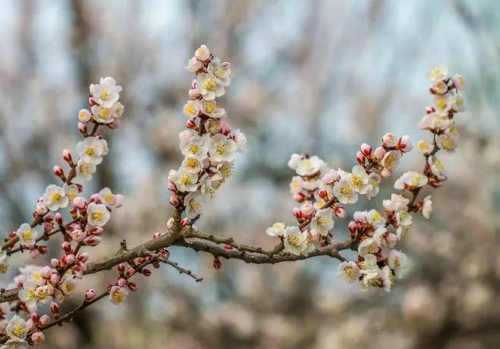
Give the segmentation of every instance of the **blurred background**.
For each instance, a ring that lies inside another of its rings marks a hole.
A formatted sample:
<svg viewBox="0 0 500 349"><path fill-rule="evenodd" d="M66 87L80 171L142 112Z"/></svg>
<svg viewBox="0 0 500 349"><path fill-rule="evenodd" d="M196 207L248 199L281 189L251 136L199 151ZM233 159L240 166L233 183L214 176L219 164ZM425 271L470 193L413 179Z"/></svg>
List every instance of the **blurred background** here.
<svg viewBox="0 0 500 349"><path fill-rule="evenodd" d="M164 267L147 280L138 280L140 291L130 296L124 306L116 307L107 302L86 310L70 324L49 330L44 348L351 348L498 348L500 344L500 173L499 81L500 71L500 2L495 0L375 1L230 1L161 0L155 1L36 1L2 0L0 16L0 231L6 232L29 220L35 201L55 179L50 170L59 163L62 148L73 149L79 137L76 128L78 110L87 104L88 85L103 76L113 76L124 88L121 99L126 108L122 128L110 135L111 153L100 167L89 189L94 190L107 186L126 195L126 204L114 214L107 237L94 256L99 257L116 250L123 237L133 246L165 228L169 212L166 173L179 165L178 135L186 120L182 112L192 75L183 68L195 49L204 42L220 57L233 63L233 83L222 101L233 125L248 134L249 151L237 158L235 175L220 190L198 224L201 230L268 247L276 243L263 230L275 221L293 222L288 184L292 174L286 165L292 151L316 154L335 167L352 168L356 150L363 141L374 145L385 132L410 135L415 142L425 134L415 127L431 100L425 73L436 64L447 64L452 72L462 73L467 81L466 112L459 115L460 145L456 153L442 157L450 172L446 187L433 192L434 216L429 222L418 218L403 248L413 261L412 273L388 295L383 291L363 292L342 282L336 275L337 262L326 257L271 266L246 265L238 261L224 261L221 271L213 270L210 256L171 247L172 258L206 278L200 285ZM371 202L360 202L356 209L381 207L381 201L391 195L390 182ZM89 277L82 287L104 288L110 273ZM402 162L401 171L422 167L422 158L412 153ZM18 271L14 266L0 281L5 286ZM338 240L346 238L344 226L339 221L335 229ZM29 262L28 255L16 256L18 266ZM80 300L83 289L67 307L73 307Z"/></svg>

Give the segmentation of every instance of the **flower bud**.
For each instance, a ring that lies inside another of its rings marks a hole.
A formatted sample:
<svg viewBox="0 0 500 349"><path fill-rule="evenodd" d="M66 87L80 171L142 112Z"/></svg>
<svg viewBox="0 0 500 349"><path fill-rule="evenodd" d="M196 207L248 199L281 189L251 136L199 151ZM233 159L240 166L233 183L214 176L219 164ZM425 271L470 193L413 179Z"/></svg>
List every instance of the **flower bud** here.
<svg viewBox="0 0 500 349"><path fill-rule="evenodd" d="M366 159L364 154L360 151L359 150L356 154L356 158L357 162L361 165L364 165L365 161L365 159Z"/></svg>
<svg viewBox="0 0 500 349"><path fill-rule="evenodd" d="M60 314L60 310L59 305L55 302L51 302L50 307L50 311L56 316L58 316Z"/></svg>
<svg viewBox="0 0 500 349"><path fill-rule="evenodd" d="M334 209L335 214L337 217L342 219L346 217L347 216L347 212L346 212L345 208L339 206L335 206Z"/></svg>
<svg viewBox="0 0 500 349"><path fill-rule="evenodd" d="M54 218L57 224L61 226L63 225L63 218L61 213L57 212L54 216Z"/></svg>
<svg viewBox="0 0 500 349"><path fill-rule="evenodd" d="M125 271L126 265L124 263L120 263L117 268L120 273L123 273Z"/></svg>
<svg viewBox="0 0 500 349"><path fill-rule="evenodd" d="M168 229L172 229L174 227L175 221L173 217L170 217L167 222L167 224L166 224Z"/></svg>
<svg viewBox="0 0 500 349"><path fill-rule="evenodd" d="M110 123L106 125L109 127L109 128L114 130L120 128L121 124L121 120L117 118L116 118Z"/></svg>
<svg viewBox="0 0 500 349"><path fill-rule="evenodd" d="M157 239L161 237L161 233L159 232L154 232L152 237L154 238L152 239Z"/></svg>
<svg viewBox="0 0 500 349"><path fill-rule="evenodd" d="M178 197L173 192L169 199L169 203L174 207L177 207L179 204L180 203Z"/></svg>
<svg viewBox="0 0 500 349"><path fill-rule="evenodd" d="M63 259L65 263L70 265L74 263L75 261L75 255L73 254L67 254L69 255L65 255L64 254Z"/></svg>
<svg viewBox="0 0 500 349"><path fill-rule="evenodd" d="M89 254L85 252L80 252L77 256L78 261L85 263L89 258Z"/></svg>
<svg viewBox="0 0 500 349"><path fill-rule="evenodd" d="M85 244L89 246L97 246L102 240L102 238L98 236L89 236L91 237L87 237L84 241Z"/></svg>
<svg viewBox="0 0 500 349"><path fill-rule="evenodd" d="M34 345L35 344L40 344L45 341L45 335L40 331L36 331L31 335L31 339Z"/></svg>
<svg viewBox="0 0 500 349"><path fill-rule="evenodd" d="M127 281L125 278L120 278L119 280L118 278L117 284L118 286L123 287L126 285ZM129 269L132 270L134 272L136 271L133 269Z"/></svg>
<svg viewBox="0 0 500 349"><path fill-rule="evenodd" d="M98 236L102 234L104 231L105 230L101 227L96 227L92 229L89 232L90 235Z"/></svg>
<svg viewBox="0 0 500 349"><path fill-rule="evenodd" d="M38 253L42 255L45 255L48 251L48 247L46 246L38 246Z"/></svg>
<svg viewBox="0 0 500 349"><path fill-rule="evenodd" d="M48 208L43 201L38 200L37 203L36 208L34 213L39 216L43 216L48 213Z"/></svg>
<svg viewBox="0 0 500 349"><path fill-rule="evenodd" d="M55 258L52 258L50 262L50 264L53 268L57 268L59 265L59 260Z"/></svg>
<svg viewBox="0 0 500 349"><path fill-rule="evenodd" d="M382 138L382 143L384 147L389 148L394 147L396 144L396 140L394 134L390 133L386 133Z"/></svg>
<svg viewBox="0 0 500 349"><path fill-rule="evenodd" d="M85 199L85 198L78 196L73 199L73 206L79 209L84 209L86 207L87 203Z"/></svg>
<svg viewBox="0 0 500 349"><path fill-rule="evenodd" d="M380 173L381 176L385 178L387 178L391 176L392 175L392 171L391 170L387 168L383 168L383 169Z"/></svg>
<svg viewBox="0 0 500 349"><path fill-rule="evenodd" d="M144 276L149 277L152 273L150 269L146 268L143 268L145 269L141 269L143 270L141 271Z"/></svg>
<svg viewBox="0 0 500 349"><path fill-rule="evenodd" d="M304 216L310 216L314 214L314 207L310 201L307 201L303 203L300 208Z"/></svg>
<svg viewBox="0 0 500 349"><path fill-rule="evenodd" d="M377 147L374 152L374 154L375 158L379 161L382 160L385 155L386 151L383 147Z"/></svg>
<svg viewBox="0 0 500 349"><path fill-rule="evenodd" d="M67 251L67 253L72 251L72 249L71 245L68 241L64 241L61 245L61 247L66 253Z"/></svg>
<svg viewBox="0 0 500 349"><path fill-rule="evenodd" d="M129 278L133 276L136 272L134 268L131 268L126 271L126 276ZM121 286L123 286L122 284Z"/></svg>
<svg viewBox="0 0 500 349"><path fill-rule="evenodd" d="M189 119L186 123L186 128L193 129L196 127L196 123L195 122L193 119Z"/></svg>
<svg viewBox="0 0 500 349"><path fill-rule="evenodd" d="M430 107L427 107L425 111L426 111L427 114L430 114L436 111L436 109L432 106L428 106Z"/></svg>
<svg viewBox="0 0 500 349"><path fill-rule="evenodd" d="M53 173L58 177L63 177L64 175L64 171L61 167L56 165L56 166L53 167Z"/></svg>
<svg viewBox="0 0 500 349"><path fill-rule="evenodd" d="M183 227L184 227L190 224L190 222L189 218L185 217L186 218L182 218L180 221L180 225Z"/></svg>
<svg viewBox="0 0 500 349"><path fill-rule="evenodd" d="M410 137L408 135L404 135L398 139L397 147L403 152L406 152L404 153L411 151L413 148Z"/></svg>
<svg viewBox="0 0 500 349"><path fill-rule="evenodd" d="M85 300L88 301L89 301L95 298L96 294L95 290L93 289L88 289L85 293Z"/></svg>
<svg viewBox="0 0 500 349"><path fill-rule="evenodd" d="M188 95L190 99L196 99L200 97L201 96L200 92L197 88L193 88L188 91Z"/></svg>
<svg viewBox="0 0 500 349"><path fill-rule="evenodd" d="M50 317L47 315L45 314L41 316L39 320L39 323L43 326L47 325L50 321Z"/></svg>
<svg viewBox="0 0 500 349"><path fill-rule="evenodd" d="M92 94L89 94L89 97L88 101L90 106L98 105L97 104L97 103L94 98Z"/></svg>
<svg viewBox="0 0 500 349"><path fill-rule="evenodd" d="M348 225L348 229L350 232L352 236L357 235L359 231L359 225L354 221L350 221Z"/></svg>
<svg viewBox="0 0 500 349"><path fill-rule="evenodd" d="M176 186L174 182L169 180L168 183L168 187L169 191L171 191L175 192L177 190Z"/></svg>
<svg viewBox="0 0 500 349"><path fill-rule="evenodd" d="M218 270L219 269L222 267L222 264L219 258L218 257L214 257L213 262L213 267Z"/></svg>
<svg viewBox="0 0 500 349"><path fill-rule="evenodd" d="M79 122L78 125L78 129L81 134L86 135L87 133L87 128L86 124Z"/></svg>
<svg viewBox="0 0 500 349"><path fill-rule="evenodd" d="M137 290L137 284L133 282L128 282L128 284L127 285L130 290L134 292Z"/></svg>
<svg viewBox="0 0 500 349"><path fill-rule="evenodd" d="M59 274L55 273L53 273L50 278L50 282L52 285L56 285L59 282L60 278Z"/></svg>
<svg viewBox="0 0 500 349"><path fill-rule="evenodd" d="M35 312L30 315L31 319L34 323L38 323L39 319L39 317L38 313Z"/></svg>
<svg viewBox="0 0 500 349"><path fill-rule="evenodd" d="M296 193L295 195L294 193L293 199L297 202L301 203L305 200L306 196L305 198L304 194L300 193Z"/></svg>
<svg viewBox="0 0 500 349"><path fill-rule="evenodd" d="M227 136L231 131L230 127L227 123L223 122L222 124L221 122L221 132L225 135Z"/></svg>
<svg viewBox="0 0 500 349"><path fill-rule="evenodd" d="M63 157L64 161L66 161L70 166L74 163L73 162L72 156L69 150L65 149L63 151Z"/></svg>
<svg viewBox="0 0 500 349"><path fill-rule="evenodd" d="M361 146L361 151L365 156L369 156L371 154L372 148L371 146L365 143L364 142Z"/></svg>
<svg viewBox="0 0 500 349"><path fill-rule="evenodd" d="M299 208L295 207L292 211L296 218L298 219L302 219L303 217L302 211Z"/></svg>
<svg viewBox="0 0 500 349"><path fill-rule="evenodd" d="M92 194L89 199L90 202L94 202L98 204L102 203L101 202L101 198L99 194L95 193L96 194Z"/></svg>

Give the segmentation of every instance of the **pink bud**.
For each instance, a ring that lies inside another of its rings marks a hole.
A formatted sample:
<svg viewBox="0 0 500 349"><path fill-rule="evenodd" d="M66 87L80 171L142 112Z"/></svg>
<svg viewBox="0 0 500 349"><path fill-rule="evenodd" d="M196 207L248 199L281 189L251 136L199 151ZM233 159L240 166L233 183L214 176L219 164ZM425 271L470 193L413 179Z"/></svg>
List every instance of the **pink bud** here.
<svg viewBox="0 0 500 349"><path fill-rule="evenodd" d="M299 208L295 207L292 212L293 212L293 213L297 219L302 219L303 217L302 211Z"/></svg>
<svg viewBox="0 0 500 349"><path fill-rule="evenodd" d="M175 196L175 192L174 194L173 192L169 199L169 203L174 207L177 207L179 204L180 203L178 198L176 194Z"/></svg>
<svg viewBox="0 0 500 349"><path fill-rule="evenodd" d="M126 265L124 263L120 263L117 268L120 273L123 273L125 271Z"/></svg>
<svg viewBox="0 0 500 349"><path fill-rule="evenodd" d="M143 270L141 271L144 276L148 277L152 274L151 270L147 269L149 268L143 268L145 269L141 269Z"/></svg>
<svg viewBox="0 0 500 349"><path fill-rule="evenodd" d="M50 283L54 285L55 285L59 282L60 278L60 277L57 273L53 273L50 278Z"/></svg>
<svg viewBox="0 0 500 349"><path fill-rule="evenodd" d="M384 168L380 173L382 177L387 178L391 176L392 175L392 171L390 169L386 168Z"/></svg>
<svg viewBox="0 0 500 349"><path fill-rule="evenodd" d="M50 262L50 264L53 268L57 268L59 265L59 260L55 258L52 258Z"/></svg>
<svg viewBox="0 0 500 349"><path fill-rule="evenodd" d="M347 212L346 211L343 207L335 206L334 209L334 211L337 217L342 219L346 217L347 216Z"/></svg>
<svg viewBox="0 0 500 349"><path fill-rule="evenodd" d="M47 315L45 314L40 317L39 323L44 326L48 324L50 321L50 317Z"/></svg>
<svg viewBox="0 0 500 349"><path fill-rule="evenodd" d="M231 131L230 127L227 123L223 122L221 124L221 132L225 135L227 136Z"/></svg>
<svg viewBox="0 0 500 349"><path fill-rule="evenodd" d="M48 247L46 246L38 246L38 251L41 255L45 255L48 251Z"/></svg>
<svg viewBox="0 0 500 349"><path fill-rule="evenodd" d="M185 217L186 218L182 218L180 221L180 225L183 227L186 226L190 224L190 222L189 218Z"/></svg>
<svg viewBox="0 0 500 349"><path fill-rule="evenodd" d="M102 234L104 231L105 230L101 227L96 227L92 229L89 232L90 235L98 236Z"/></svg>
<svg viewBox="0 0 500 349"><path fill-rule="evenodd" d="M66 241L65 241L61 244L61 248L66 252L71 252L72 248L70 243Z"/></svg>
<svg viewBox="0 0 500 349"><path fill-rule="evenodd" d="M117 285L121 287L124 287L126 285L127 281L126 279L122 278L121 278L117 281ZM129 269L132 270L134 272L136 271L133 269Z"/></svg>
<svg viewBox="0 0 500 349"><path fill-rule="evenodd" d="M39 319L39 317L38 313L35 312L30 315L31 319L34 323L38 323Z"/></svg>
<svg viewBox="0 0 500 349"><path fill-rule="evenodd" d="M374 155L377 160L382 160L385 155L386 151L383 147L377 147L374 152Z"/></svg>
<svg viewBox="0 0 500 349"><path fill-rule="evenodd" d="M94 297L95 299L96 293L94 289L90 289L85 292L85 300L88 301L92 300Z"/></svg>
<svg viewBox="0 0 500 349"><path fill-rule="evenodd" d="M34 345L35 344L39 344L45 341L45 335L40 331L36 331L31 335L31 339Z"/></svg>
<svg viewBox="0 0 500 349"><path fill-rule="evenodd" d="M305 199L305 198L304 194L300 193L295 193L293 197L295 201L300 203L304 201Z"/></svg>
<svg viewBox="0 0 500 349"><path fill-rule="evenodd" d="M127 285L130 290L134 292L137 290L137 284L133 282L128 282L128 285Z"/></svg>
<svg viewBox="0 0 500 349"><path fill-rule="evenodd" d="M174 191L174 193L177 189L175 183L172 181L168 181L168 188L170 191Z"/></svg>
<svg viewBox="0 0 500 349"><path fill-rule="evenodd" d="M82 252L77 255L77 257L78 261L83 262L83 263L87 261L88 261L89 257L89 254L86 252Z"/></svg>
<svg viewBox="0 0 500 349"><path fill-rule="evenodd" d="M90 236L84 240L84 243L89 246L97 246L102 240L102 238L98 236Z"/></svg>
<svg viewBox="0 0 500 349"><path fill-rule="evenodd" d="M90 106L98 105L97 104L97 103L93 97L93 95L91 94L89 94L89 98L88 101Z"/></svg>
<svg viewBox="0 0 500 349"><path fill-rule="evenodd" d="M78 129L81 134L86 135L87 133L87 128L86 124L85 124L81 122L79 122L78 125Z"/></svg>
<svg viewBox="0 0 500 349"><path fill-rule="evenodd" d="M39 256L39 252L38 249L32 249L30 252L30 257L33 259L37 258Z"/></svg>
<svg viewBox="0 0 500 349"><path fill-rule="evenodd" d="M57 224L61 226L62 224L63 226L63 218L61 213L57 212L54 216L54 218Z"/></svg>
<svg viewBox="0 0 500 349"><path fill-rule="evenodd" d="M397 144L398 149L405 153L411 151L413 148L410 137L407 135L403 135L405 136L400 137Z"/></svg>
<svg viewBox="0 0 500 349"><path fill-rule="evenodd" d="M364 154L360 151L359 150L356 154L356 158L357 162L361 165L364 165L365 161L365 159L366 159Z"/></svg>
<svg viewBox="0 0 500 349"><path fill-rule="evenodd" d="M394 248L396 245L398 241L397 235L393 233L388 233L386 237L387 244L389 248Z"/></svg>
<svg viewBox="0 0 500 349"><path fill-rule="evenodd" d="M64 176L64 172L62 168L61 167L56 165L56 166L53 167L53 172L56 176L60 177Z"/></svg>
<svg viewBox="0 0 500 349"><path fill-rule="evenodd" d="M121 124L121 120L118 118L116 118L110 123L106 125L111 129L116 129L120 128Z"/></svg>
<svg viewBox="0 0 500 349"><path fill-rule="evenodd" d="M427 107L425 111L426 111L427 114L430 114L436 111L434 107L432 106L428 106L430 107Z"/></svg>
<svg viewBox="0 0 500 349"><path fill-rule="evenodd" d="M53 314L57 316L58 314L59 316L60 310L59 305L55 302L51 302L50 306L50 310Z"/></svg>
<svg viewBox="0 0 500 349"><path fill-rule="evenodd" d="M37 215L42 216L48 213L48 209L44 202L42 201L43 202L38 201L36 206L35 213Z"/></svg>
<svg viewBox="0 0 500 349"><path fill-rule="evenodd" d="M396 143L395 137L394 134L390 133L386 133L382 138L382 142L384 147L389 148L394 147Z"/></svg>
<svg viewBox="0 0 500 349"><path fill-rule="evenodd" d="M356 235L358 232L359 228L358 224L354 221L350 221L348 225L348 230L350 231L351 235Z"/></svg>
<svg viewBox="0 0 500 349"><path fill-rule="evenodd" d="M65 149L63 151L63 159L70 165L74 164L73 163L72 155L71 154L69 150Z"/></svg>
<svg viewBox="0 0 500 349"><path fill-rule="evenodd" d="M64 255L63 257L66 263L67 264L71 265L72 264L75 262L75 256L74 254L70 254L68 255Z"/></svg>
<svg viewBox="0 0 500 349"><path fill-rule="evenodd" d="M161 237L161 233L160 232L156 232L154 233L153 234L153 239L157 239Z"/></svg>
<svg viewBox="0 0 500 349"><path fill-rule="evenodd" d="M371 146L365 143L364 142L361 146L361 151L365 156L369 156L371 154L372 148Z"/></svg>
<svg viewBox="0 0 500 349"><path fill-rule="evenodd" d="M85 208L87 203L85 199L85 198L78 196L79 197L75 197L73 201L73 206L79 209L83 209Z"/></svg>
<svg viewBox="0 0 500 349"><path fill-rule="evenodd" d="M89 199L90 202L101 203L101 198L99 194L95 193L96 194L92 194Z"/></svg>
<svg viewBox="0 0 500 349"><path fill-rule="evenodd" d="M189 90L188 95L190 99L196 99L200 97L201 95L198 89L196 88L194 88Z"/></svg>
<svg viewBox="0 0 500 349"><path fill-rule="evenodd" d="M193 119L189 119L186 123L186 127L190 129L192 129L196 127L196 124L194 120Z"/></svg>

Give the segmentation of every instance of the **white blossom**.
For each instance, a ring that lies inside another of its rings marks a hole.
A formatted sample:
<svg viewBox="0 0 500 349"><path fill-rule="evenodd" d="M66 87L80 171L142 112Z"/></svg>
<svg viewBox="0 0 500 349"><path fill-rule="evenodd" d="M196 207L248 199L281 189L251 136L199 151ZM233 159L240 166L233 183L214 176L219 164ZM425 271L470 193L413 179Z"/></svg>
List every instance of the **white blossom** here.
<svg viewBox="0 0 500 349"><path fill-rule="evenodd" d="M102 204L90 203L87 209L87 215L89 224L96 226L102 227L103 226L109 221L110 217L110 213L106 207L106 205Z"/></svg>
<svg viewBox="0 0 500 349"><path fill-rule="evenodd" d="M225 94L225 89L223 85L219 83L217 78L213 74L207 73L200 73L197 77L198 87L203 99L208 100L213 100L216 98L220 97Z"/></svg>
<svg viewBox="0 0 500 349"><path fill-rule="evenodd" d="M373 209L369 211L367 215L368 222L377 228L377 227L385 225L386 219L385 221L385 217L376 210L374 209Z"/></svg>
<svg viewBox="0 0 500 349"><path fill-rule="evenodd" d="M198 192L192 192L188 194L187 194L184 199L184 205L186 208L186 214L188 218L193 219L200 215L204 200L204 196Z"/></svg>
<svg viewBox="0 0 500 349"><path fill-rule="evenodd" d="M198 116L202 108L202 104L201 101L197 100L190 100L184 105L183 110L184 114L192 118Z"/></svg>
<svg viewBox="0 0 500 349"><path fill-rule="evenodd" d="M397 278L399 278L399 279L403 277L408 268L408 263L407 256L403 253L397 250L392 249L389 254L388 261L389 266L394 272Z"/></svg>
<svg viewBox="0 0 500 349"><path fill-rule="evenodd" d="M331 209L327 208L328 209L323 209L318 211L315 216L311 222L311 232L314 234L327 235L329 231L333 229L335 222L333 218L333 213Z"/></svg>
<svg viewBox="0 0 500 349"><path fill-rule="evenodd" d="M446 177L446 173L445 168L441 161L435 156L431 156L428 160L432 171L434 175L441 179Z"/></svg>
<svg viewBox="0 0 500 349"><path fill-rule="evenodd" d="M368 186L369 178L369 177L364 168L358 165L357 165L353 167L352 172L351 179L354 190L361 194L365 194Z"/></svg>
<svg viewBox="0 0 500 349"><path fill-rule="evenodd" d="M129 292L127 288L118 286L113 286L110 291L110 295L109 296L110 300L112 303L117 305L123 303L128 295Z"/></svg>
<svg viewBox="0 0 500 349"><path fill-rule="evenodd" d="M35 244L38 237L38 232L27 223L23 223L18 229L16 233L21 243L22 244L28 247L33 247Z"/></svg>
<svg viewBox="0 0 500 349"><path fill-rule="evenodd" d="M318 173L325 168L325 164L323 160L316 156L310 157L303 157L297 161L296 165L292 168L296 170L297 174L301 176L310 176ZM289 165L290 163L294 164L294 160L290 158Z"/></svg>
<svg viewBox="0 0 500 349"><path fill-rule="evenodd" d="M359 276L361 275L360 270L356 263L351 261L347 262L344 262L340 263L339 268L338 266L339 273L344 280L349 283L352 283L358 280Z"/></svg>
<svg viewBox="0 0 500 349"><path fill-rule="evenodd" d="M114 120L114 116L113 109L110 107L105 107L97 105L95 105L91 107L92 115L93 119L97 122L103 124L109 124L113 122Z"/></svg>
<svg viewBox="0 0 500 349"><path fill-rule="evenodd" d="M446 66L440 65L432 68L430 72L429 72L427 76L429 80L434 81L438 81L444 79L448 76L448 69Z"/></svg>
<svg viewBox="0 0 500 349"><path fill-rule="evenodd" d="M402 190L403 189L414 189L425 186L428 182L428 178L424 175L420 173L413 171L409 171L405 173L395 182L394 187L396 189Z"/></svg>
<svg viewBox="0 0 500 349"><path fill-rule="evenodd" d="M171 170L169 174L169 180L173 181L179 191L184 192L188 192L195 191L198 186L198 174L194 173L188 172L181 168L177 171Z"/></svg>
<svg viewBox="0 0 500 349"><path fill-rule="evenodd" d="M184 156L190 156L195 157L201 160L207 156L206 137L201 137L192 130L185 130L179 134L180 140L180 147L181 151Z"/></svg>
<svg viewBox="0 0 500 349"><path fill-rule="evenodd" d="M270 236L276 237L279 236L283 236L285 235L286 227L284 223L278 222L276 223L275 223L270 227L266 229L266 234Z"/></svg>
<svg viewBox="0 0 500 349"><path fill-rule="evenodd" d="M76 148L81 160L86 163L97 165L102 162L102 157L107 154L108 150L107 144L106 140L95 137L87 137L82 141L78 143Z"/></svg>
<svg viewBox="0 0 500 349"><path fill-rule="evenodd" d="M333 191L334 195L338 198L339 202L346 204L351 204L357 202L358 198L358 195L354 188L352 184L351 175L344 175L339 181L334 184Z"/></svg>
<svg viewBox="0 0 500 349"><path fill-rule="evenodd" d="M76 171L77 174L73 182L82 184L86 181L90 181L92 179L92 175L95 173L96 169L96 165L94 164L85 162L81 160L79 160L77 164Z"/></svg>
<svg viewBox="0 0 500 349"><path fill-rule="evenodd" d="M231 64L228 62L220 62L219 58L214 58L209 65L207 69L209 73L214 75L218 83L225 87L229 86L231 81L230 74L231 76Z"/></svg>
<svg viewBox="0 0 500 349"><path fill-rule="evenodd" d="M383 205L386 210L393 211L407 210L407 208L409 203L409 199L402 195L393 193L390 200L383 200Z"/></svg>
<svg viewBox="0 0 500 349"><path fill-rule="evenodd" d="M122 88L121 86L117 85L114 79L110 77L104 77L106 78L101 78L99 84L90 84L90 92L95 100L99 105L103 107L108 108L112 107L114 103L118 101L119 97L119 93L121 92Z"/></svg>
<svg viewBox="0 0 500 349"><path fill-rule="evenodd" d="M55 211L61 208L68 206L69 200L66 194L64 189L58 186L54 185L49 185L46 189L45 193L43 197L46 205L51 211Z"/></svg>
<svg viewBox="0 0 500 349"><path fill-rule="evenodd" d="M230 161L234 160L236 148L236 144L233 140L228 138L222 134L217 134L209 139L209 147L210 159L214 161Z"/></svg>
<svg viewBox="0 0 500 349"><path fill-rule="evenodd" d="M113 194L111 190L108 187L104 188L98 193L101 200L108 208L112 209L117 208L121 206L123 201L123 195L117 194Z"/></svg>
<svg viewBox="0 0 500 349"><path fill-rule="evenodd" d="M285 231L284 242L284 251L296 255L300 255L306 252L310 248L307 233L305 232L301 232L298 227L294 226L292 227L287 227Z"/></svg>
<svg viewBox="0 0 500 349"><path fill-rule="evenodd" d="M369 254L373 254L377 253L380 247L379 243L373 238L367 238L361 242L358 247L358 254L361 256L365 256Z"/></svg>
<svg viewBox="0 0 500 349"><path fill-rule="evenodd" d="M195 50L195 52L194 57L199 60L201 61L205 61L209 59L211 54L209 49L206 45L202 44L199 48Z"/></svg>
<svg viewBox="0 0 500 349"><path fill-rule="evenodd" d="M6 332L10 339L19 340L24 340L29 332L33 326L32 320L25 320L18 315L14 315L10 320L6 328Z"/></svg>

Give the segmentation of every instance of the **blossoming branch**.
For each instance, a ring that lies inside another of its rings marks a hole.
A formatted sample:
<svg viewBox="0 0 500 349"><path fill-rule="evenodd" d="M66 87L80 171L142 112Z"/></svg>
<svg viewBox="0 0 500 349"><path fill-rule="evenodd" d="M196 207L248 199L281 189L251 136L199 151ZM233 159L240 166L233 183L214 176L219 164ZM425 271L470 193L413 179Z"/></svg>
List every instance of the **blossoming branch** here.
<svg viewBox="0 0 500 349"><path fill-rule="evenodd" d="M374 287L391 289L396 278L402 277L407 265L407 257L396 248L411 226L413 213L420 213L429 219L432 209L431 197L418 198L424 187L438 188L446 179L444 166L437 157L438 151L454 151L458 135L454 122L454 114L463 111L463 99L459 92L466 86L460 75L449 76L443 67L434 68L429 76L432 82L430 91L434 98L434 106L428 108L419 126L431 133L433 139L418 141L417 148L424 156L425 166L421 172L408 171L395 181L394 188L401 191L383 202L384 210L357 211L348 225L350 239L339 242L334 233L335 221L347 217L346 205L355 204L363 195L370 199L378 194L380 181L391 177L398 166L402 156L414 148L408 136L397 137L390 133L383 136L379 145L374 148L364 143L356 155L357 165L350 171L328 168L325 162L316 156L293 154L288 165L296 174L290 184L290 191L299 206L292 210L297 224L274 223L265 233L277 238L276 246L268 250L199 231L194 225L215 192L231 176L236 153L246 149L246 139L242 131L231 129L226 112L217 102L231 82L231 65L214 56L204 44L188 62L186 69L195 74L183 111L188 118L185 130L180 133L180 149L184 157L180 168L169 172L170 203L175 209L164 233L154 233L152 239L130 249L124 239L117 253L98 261L90 261L92 248L100 244L114 209L120 207L123 198L106 187L86 198L81 194L84 187L110 150L101 130L119 128L124 108L119 99L122 88L110 77L101 79L99 83L90 85L89 108L80 110L78 129L84 139L76 145L74 153L64 149L63 156L66 168L55 166L54 173L60 180L60 184L51 184L37 201L32 221L7 234L0 253L0 271L6 272L11 254L27 252L35 259L48 253L47 241L59 235L62 239L59 250L60 257L51 259L48 265L25 265L9 287L0 293L0 341L2 348L22 348L44 342L46 329L71 320L75 314L105 298L116 304L122 303L130 292L136 291L138 287L132 277L139 275L148 276L163 263L199 282L203 279L170 259L168 248L174 245L212 254L214 268L221 268L221 258L242 260L248 263L276 263L326 256L340 260L339 273L349 282L358 282L363 288ZM80 306L61 314L60 306L82 283L85 276L116 267L116 276L99 292L91 289L85 290ZM350 249L358 250L356 258L350 262L339 252ZM48 304L48 313L42 313L42 304Z"/></svg>

